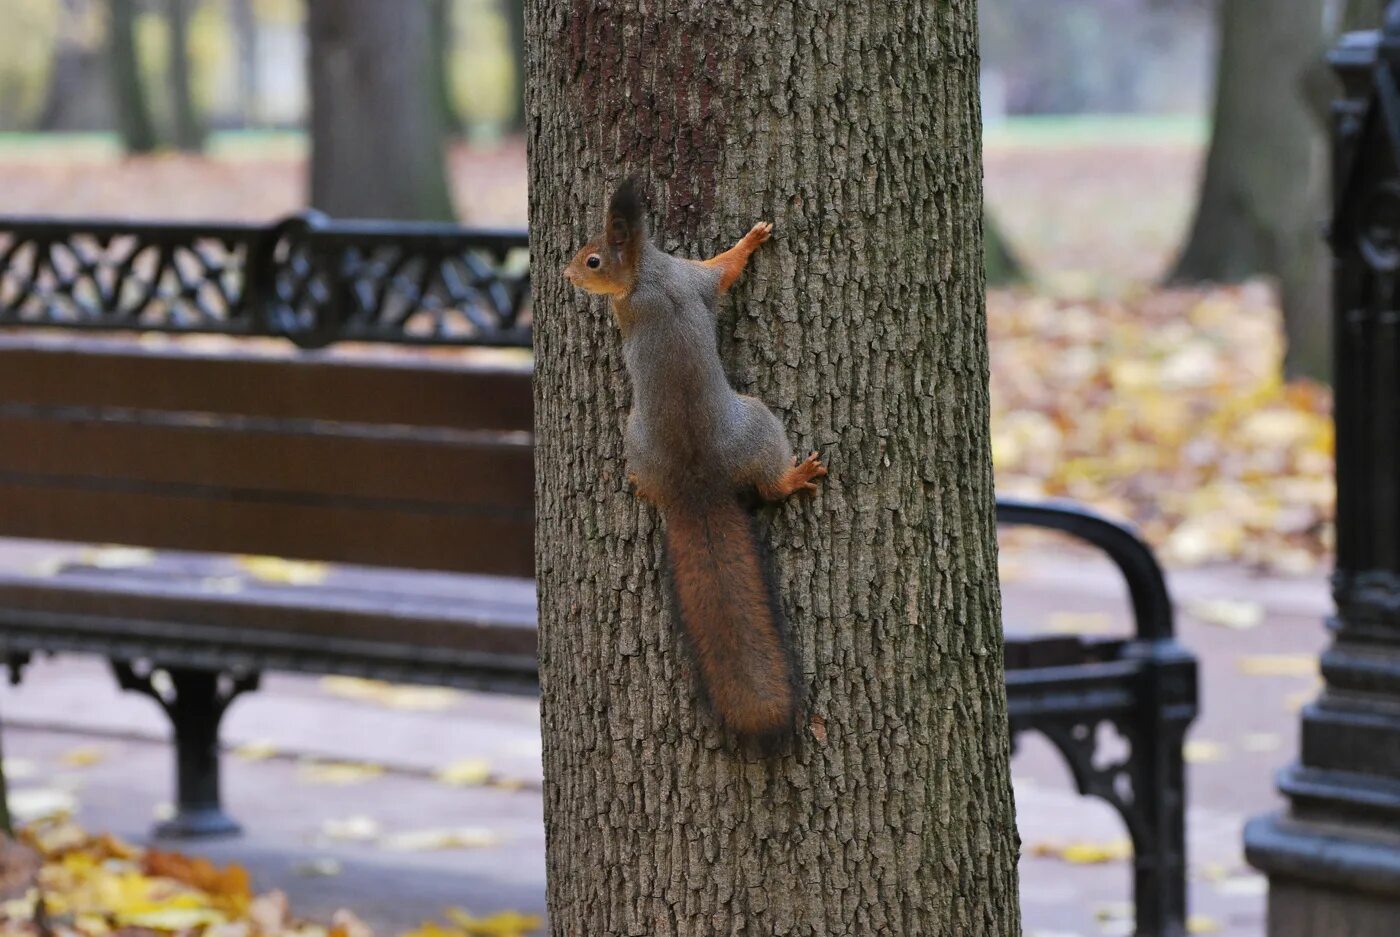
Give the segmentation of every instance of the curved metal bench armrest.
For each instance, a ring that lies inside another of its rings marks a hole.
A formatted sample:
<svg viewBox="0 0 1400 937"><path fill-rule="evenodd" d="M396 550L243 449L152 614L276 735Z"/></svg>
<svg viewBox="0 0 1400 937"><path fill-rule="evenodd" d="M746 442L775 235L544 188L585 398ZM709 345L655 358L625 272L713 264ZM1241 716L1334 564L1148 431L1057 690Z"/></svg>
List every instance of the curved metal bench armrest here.
<svg viewBox="0 0 1400 937"><path fill-rule="evenodd" d="M997 522L1004 525L1028 526L1059 531L1099 548L1111 559L1121 572L1128 586L1135 617L1137 638L1142 641L1172 640L1174 636L1173 609L1162 570L1151 550L1132 528L1073 503L998 498L996 502Z"/></svg>

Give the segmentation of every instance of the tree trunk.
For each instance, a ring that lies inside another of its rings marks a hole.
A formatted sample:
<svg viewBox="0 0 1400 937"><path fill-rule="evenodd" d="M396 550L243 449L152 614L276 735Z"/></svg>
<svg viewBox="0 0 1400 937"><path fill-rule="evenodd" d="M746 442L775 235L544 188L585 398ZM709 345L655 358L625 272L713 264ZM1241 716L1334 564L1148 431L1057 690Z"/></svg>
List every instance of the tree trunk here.
<svg viewBox="0 0 1400 937"><path fill-rule="evenodd" d="M93 0L63 0L59 14L59 21L48 85L43 106L34 125L36 130L47 132L111 130L112 113L107 89L110 77L106 67L106 56L101 44L87 27L92 15Z"/></svg>
<svg viewBox="0 0 1400 937"><path fill-rule="evenodd" d="M137 52L135 34L136 0L110 0L108 31L109 57L118 129L126 152L133 154L147 153L155 150L159 142L149 106Z"/></svg>
<svg viewBox="0 0 1400 937"><path fill-rule="evenodd" d="M1344 0L1344 13L1342 23L1342 32L1371 29L1376 29L1380 27L1384 10L1386 4L1385 0Z"/></svg>
<svg viewBox="0 0 1400 937"><path fill-rule="evenodd" d="M259 124L259 99L260 87L258 57L258 23L252 0L231 0L230 15L237 46L237 75L238 97L241 124L245 129Z"/></svg>
<svg viewBox="0 0 1400 937"><path fill-rule="evenodd" d="M1222 0L1220 11L1220 46L1213 133L1196 213L1189 238L1169 279L1174 282L1231 282L1262 274L1274 277L1279 285L1287 344L1285 375L1328 378L1330 354L1328 259L1320 228L1327 216L1325 154L1321 129L1312 112L1305 89L1309 67L1324 50L1323 0L1298 0L1261 9L1256 0Z"/></svg>
<svg viewBox="0 0 1400 937"><path fill-rule="evenodd" d="M169 28L170 84L174 125L174 142L179 149L188 152L199 152L203 147L205 136L194 99L188 50L189 44L189 28L190 0L167 0L167 20Z"/></svg>
<svg viewBox="0 0 1400 937"><path fill-rule="evenodd" d="M462 122L458 116L453 94L451 74L451 57L454 39L452 9L449 0L422 0L430 5L431 43L430 50L433 91L445 133L455 134L461 130Z"/></svg>
<svg viewBox="0 0 1400 937"><path fill-rule="evenodd" d="M526 77L526 61L527 51L525 41L524 0L501 0L501 11L507 25L516 86L514 106L508 124L510 130L518 132L523 130L525 121L524 96Z"/></svg>
<svg viewBox="0 0 1400 937"><path fill-rule="evenodd" d="M308 4L309 60L311 103L311 205L334 216L448 221L453 215L446 177L444 127L432 72L431 9L427 2L389 3L378 0L313 0Z"/></svg>
<svg viewBox="0 0 1400 937"><path fill-rule="evenodd" d="M1024 269L1019 259L1012 251L990 213L984 209L983 217L984 265L987 286L1005 286L1022 282L1026 279Z"/></svg>
<svg viewBox="0 0 1400 937"><path fill-rule="evenodd" d="M530 59L527 101L534 300L538 580L550 924L554 935L879 934L1009 937L1020 933L988 425L975 2L681 4L660 11L643 0L528 0L526 14ZM832 468L819 495L795 498L762 516L808 702L794 751L767 757L739 750L705 715L663 595L659 521L628 489L621 431L630 400L615 327L602 301L573 292L557 273L585 236L599 231L610 187L631 171L643 177L658 244L694 258L726 248L757 220L774 220L776 232L720 307L720 349L737 389L763 398L783 420L797 451L821 450Z"/></svg>

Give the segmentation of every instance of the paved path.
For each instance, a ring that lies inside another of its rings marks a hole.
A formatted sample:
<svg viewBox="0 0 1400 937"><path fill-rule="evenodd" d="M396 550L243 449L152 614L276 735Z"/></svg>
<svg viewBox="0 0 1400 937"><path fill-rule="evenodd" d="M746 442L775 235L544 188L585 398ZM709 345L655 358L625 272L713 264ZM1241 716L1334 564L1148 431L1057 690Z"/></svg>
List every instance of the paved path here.
<svg viewBox="0 0 1400 937"><path fill-rule="evenodd" d="M454 904L480 914L500 909L542 910L544 869L537 708L532 700L460 694L441 709L416 712L331 694L315 679L274 675L231 710L225 730L230 747L255 744L266 759L228 758L225 777L226 803L247 828L246 836L197 847L213 859L246 863L260 887L284 887L298 912L319 917L347 905L381 928L409 926ZM1322 647L1328 602L1321 576L1309 581L1264 581L1239 570L1182 573L1173 579L1174 595L1187 611L1207 599L1249 600L1264 605L1265 621L1255 629L1233 630L1182 615L1181 637L1202 656L1205 713L1192 734L1190 835L1193 908L1228 937L1260 937L1264 895L1240 858L1240 829L1245 818L1277 805L1270 775L1294 755L1298 703L1314 694L1317 680L1309 675L1250 676L1240 663L1256 655L1313 655ZM89 659L36 662L21 687L0 690L7 758L33 775L11 781L15 788L66 786L76 791L84 824L141 840L170 791L171 762L162 721L150 700L116 691L103 666ZM1054 844L1111 842L1124 835L1116 816L1100 803L1076 797L1061 759L1042 739L1024 738L1015 761L1018 820L1027 852L1021 864L1026 932L1031 937L1124 934L1131 869L1125 861L1080 866L1035 851ZM1050 630L1056 626L1123 628L1127 600L1108 567L1070 556L1047 559L1009 561L1005 585L1007 622L1018 631ZM449 826L492 838L497 845L440 851L404 851L328 835L364 832L367 819L387 836ZM307 758L362 760L386 766L382 776L329 785L307 770ZM452 788L432 778L433 771L465 759L484 759L501 785ZM101 756L94 764L71 766L73 750L92 750ZM1269 659L1288 668L1291 657Z"/></svg>

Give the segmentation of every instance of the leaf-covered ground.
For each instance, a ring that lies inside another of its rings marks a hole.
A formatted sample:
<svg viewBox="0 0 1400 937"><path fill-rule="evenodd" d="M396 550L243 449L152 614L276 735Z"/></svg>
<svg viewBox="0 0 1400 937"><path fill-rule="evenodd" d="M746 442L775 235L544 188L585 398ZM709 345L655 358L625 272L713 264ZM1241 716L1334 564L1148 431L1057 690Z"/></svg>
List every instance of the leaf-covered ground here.
<svg viewBox="0 0 1400 937"><path fill-rule="evenodd" d="M998 491L1004 495L1075 499L1137 524L1168 562L1183 565L1234 560L1291 575L1313 573L1331 548L1333 436L1328 390L1307 382L1284 385L1279 378L1281 343L1272 291L1258 284L1208 290L1141 291L1112 299L1068 300L1007 291L991 293L988 314L992 364L993 447Z"/></svg>
<svg viewBox="0 0 1400 937"><path fill-rule="evenodd" d="M347 909L335 913L329 921L315 922L297 919L284 894L276 890L255 895L247 871L237 864L219 868L207 860L179 853L138 847L106 834L92 835L61 815L33 823L21 831L19 843L0 844L0 934L18 937L141 937L158 934L200 935L204 937L374 937L372 930ZM478 917L461 908L447 909L444 921L427 921L400 937L521 937L538 931L542 923L538 916L505 911Z"/></svg>

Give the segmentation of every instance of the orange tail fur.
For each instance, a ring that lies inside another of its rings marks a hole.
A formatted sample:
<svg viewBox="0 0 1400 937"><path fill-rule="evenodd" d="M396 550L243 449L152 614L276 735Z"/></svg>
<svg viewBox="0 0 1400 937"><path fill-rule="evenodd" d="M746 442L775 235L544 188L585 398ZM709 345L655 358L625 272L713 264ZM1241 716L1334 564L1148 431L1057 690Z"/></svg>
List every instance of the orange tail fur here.
<svg viewBox="0 0 1400 937"><path fill-rule="evenodd" d="M722 499L704 506L672 505L665 512L667 550L682 628L696 658L703 687L719 720L742 737L769 741L794 731L798 698L793 659L782 625L778 604L766 571L752 516L736 500Z"/></svg>

